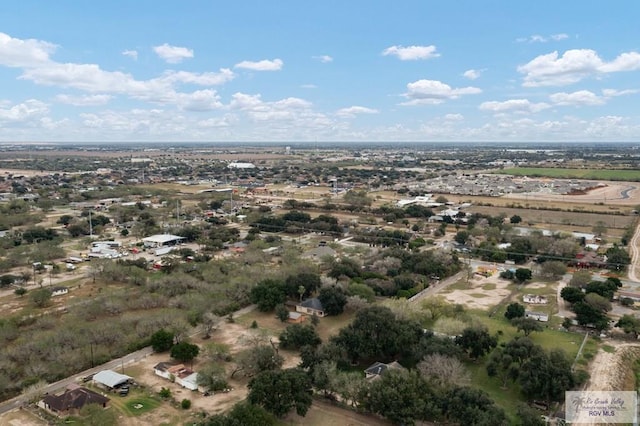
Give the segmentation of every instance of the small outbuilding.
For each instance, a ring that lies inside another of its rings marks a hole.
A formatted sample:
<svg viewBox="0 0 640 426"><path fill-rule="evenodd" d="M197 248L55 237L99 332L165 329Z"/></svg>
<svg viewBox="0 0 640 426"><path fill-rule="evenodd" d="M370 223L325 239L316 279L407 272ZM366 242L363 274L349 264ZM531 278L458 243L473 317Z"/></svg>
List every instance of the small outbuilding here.
<svg viewBox="0 0 640 426"><path fill-rule="evenodd" d="M94 375L93 378L94 383L107 389L112 390L117 388L128 383L132 380L132 377L109 370L102 370Z"/></svg>

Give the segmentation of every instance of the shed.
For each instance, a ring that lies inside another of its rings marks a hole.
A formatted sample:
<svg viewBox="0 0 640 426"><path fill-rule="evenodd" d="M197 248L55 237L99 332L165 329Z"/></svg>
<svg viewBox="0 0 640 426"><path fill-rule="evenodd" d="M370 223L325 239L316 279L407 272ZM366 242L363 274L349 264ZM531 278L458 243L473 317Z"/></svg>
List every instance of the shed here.
<svg viewBox="0 0 640 426"><path fill-rule="evenodd" d="M102 385L110 389L116 388L128 382L133 379L129 376L115 372L111 370L103 370L93 375L93 381L97 384Z"/></svg>

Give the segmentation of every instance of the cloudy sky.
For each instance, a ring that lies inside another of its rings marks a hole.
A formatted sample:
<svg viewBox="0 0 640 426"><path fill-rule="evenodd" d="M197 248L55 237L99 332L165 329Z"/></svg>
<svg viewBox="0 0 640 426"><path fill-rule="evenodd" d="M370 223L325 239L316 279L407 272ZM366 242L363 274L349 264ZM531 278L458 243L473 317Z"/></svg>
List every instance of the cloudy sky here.
<svg viewBox="0 0 640 426"><path fill-rule="evenodd" d="M640 1L616 1L413 0L393 1L371 0L274 1L132 0L88 1L64 0L13 0L4 2L0 16L0 142L31 141L311 141L640 141Z"/></svg>

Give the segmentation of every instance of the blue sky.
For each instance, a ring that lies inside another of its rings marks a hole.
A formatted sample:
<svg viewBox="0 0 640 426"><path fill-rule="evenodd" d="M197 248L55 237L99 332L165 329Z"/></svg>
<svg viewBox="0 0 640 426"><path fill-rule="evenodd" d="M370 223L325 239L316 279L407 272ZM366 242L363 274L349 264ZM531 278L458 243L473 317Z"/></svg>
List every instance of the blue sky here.
<svg viewBox="0 0 640 426"><path fill-rule="evenodd" d="M636 1L463 1L262 0L240 1L186 1L113 0L106 2L59 0L5 1L0 16L0 142L33 141L244 141L255 142L390 141L640 141L640 46L640 4Z"/></svg>

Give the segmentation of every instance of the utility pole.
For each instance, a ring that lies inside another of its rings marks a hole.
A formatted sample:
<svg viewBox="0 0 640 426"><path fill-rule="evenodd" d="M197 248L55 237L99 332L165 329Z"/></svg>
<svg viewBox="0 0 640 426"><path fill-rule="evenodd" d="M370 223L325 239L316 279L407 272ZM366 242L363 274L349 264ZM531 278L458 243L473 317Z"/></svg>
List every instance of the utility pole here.
<svg viewBox="0 0 640 426"><path fill-rule="evenodd" d="M94 237L93 236L92 221L91 214L91 210L89 210L89 222L90 238Z"/></svg>

